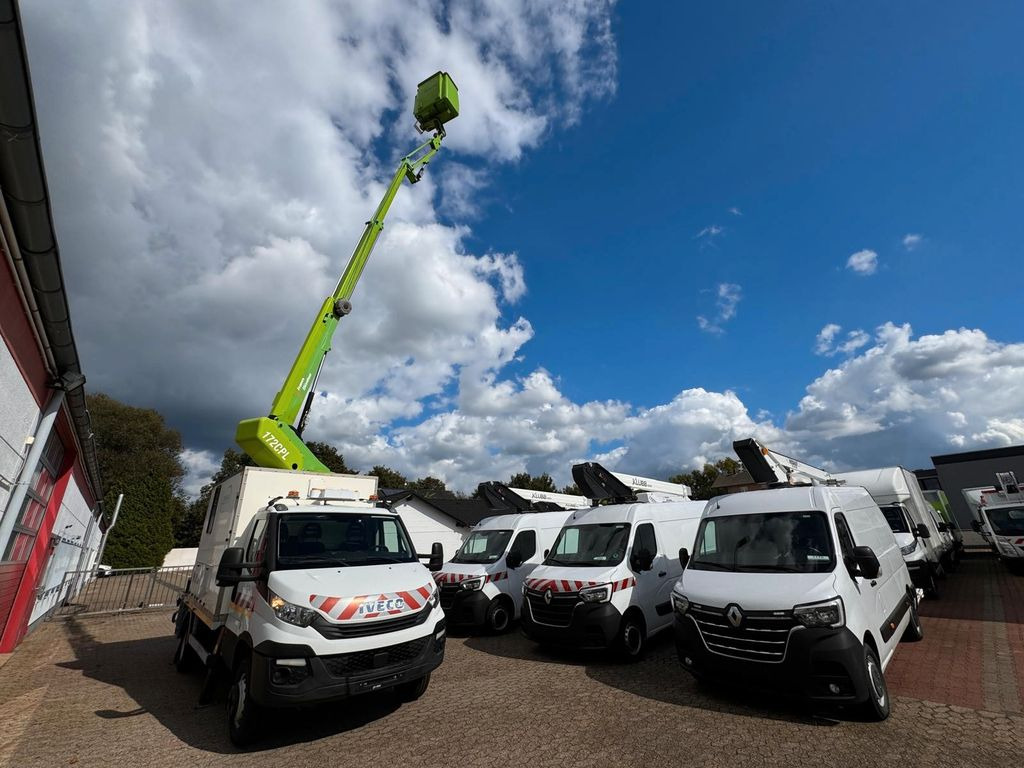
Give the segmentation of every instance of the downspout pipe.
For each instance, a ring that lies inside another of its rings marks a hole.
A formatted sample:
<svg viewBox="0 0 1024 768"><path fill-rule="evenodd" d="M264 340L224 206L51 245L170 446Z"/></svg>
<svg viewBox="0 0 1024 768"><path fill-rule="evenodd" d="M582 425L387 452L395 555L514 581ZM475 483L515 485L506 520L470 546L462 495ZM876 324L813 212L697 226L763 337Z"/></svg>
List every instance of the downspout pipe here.
<svg viewBox="0 0 1024 768"><path fill-rule="evenodd" d="M101 543L91 572L95 574L102 561L102 559L110 532L116 524L119 511L123 501L124 494L120 493L117 499L111 521L103 535Z"/></svg>

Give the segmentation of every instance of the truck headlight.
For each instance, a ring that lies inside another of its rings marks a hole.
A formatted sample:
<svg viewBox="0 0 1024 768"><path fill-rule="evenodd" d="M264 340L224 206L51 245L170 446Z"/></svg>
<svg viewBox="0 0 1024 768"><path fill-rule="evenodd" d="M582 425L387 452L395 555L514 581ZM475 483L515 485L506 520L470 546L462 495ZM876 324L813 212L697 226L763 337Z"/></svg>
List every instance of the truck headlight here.
<svg viewBox="0 0 1024 768"><path fill-rule="evenodd" d="M679 616L684 616L687 612L691 603L685 596L675 592L672 592L670 596L673 608Z"/></svg>
<svg viewBox="0 0 1024 768"><path fill-rule="evenodd" d="M901 547L900 550L902 555L907 555L913 553L917 549L919 540L915 539L909 544Z"/></svg>
<svg viewBox="0 0 1024 768"><path fill-rule="evenodd" d="M793 610L794 618L806 627L826 627L837 628L845 625L845 612L841 598L837 597L826 601L795 606Z"/></svg>
<svg viewBox="0 0 1024 768"><path fill-rule="evenodd" d="M435 588L429 597L427 602L431 609L436 608L440 601L440 589Z"/></svg>
<svg viewBox="0 0 1024 768"><path fill-rule="evenodd" d="M583 601L589 603L602 603L610 601L611 591L611 585L606 584L597 586L584 588L579 591L579 598Z"/></svg>
<svg viewBox="0 0 1024 768"><path fill-rule="evenodd" d="M484 578L475 578L473 579L467 579L461 582L460 585L461 589L469 591L478 591L483 588Z"/></svg>
<svg viewBox="0 0 1024 768"><path fill-rule="evenodd" d="M269 592L269 605L273 610L278 619L287 623L302 627L306 627L310 625L316 616L316 611L289 602L272 592Z"/></svg>

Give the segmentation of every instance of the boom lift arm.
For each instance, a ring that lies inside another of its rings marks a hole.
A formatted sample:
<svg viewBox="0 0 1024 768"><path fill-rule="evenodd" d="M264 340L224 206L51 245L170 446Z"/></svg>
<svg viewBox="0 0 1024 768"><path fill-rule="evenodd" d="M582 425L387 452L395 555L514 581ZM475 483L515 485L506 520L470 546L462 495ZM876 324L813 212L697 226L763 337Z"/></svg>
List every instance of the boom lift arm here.
<svg viewBox="0 0 1024 768"><path fill-rule="evenodd" d="M238 425L235 437L237 444L261 467L329 473L329 469L314 456L301 438L315 392L317 381L340 319L351 312L350 299L381 231L388 211L404 179L413 184L419 181L427 165L439 150L445 134L443 124L458 115L459 106L456 86L447 72L438 72L418 85L413 114L421 131L434 131L433 136L402 159L373 217L367 222L363 233L333 294L324 300L281 388L274 399L268 416L243 420Z"/></svg>
<svg viewBox="0 0 1024 768"><path fill-rule="evenodd" d="M744 467L750 474L754 482L772 485L799 485L838 484L831 474L826 471L771 450L753 438L734 441L733 448Z"/></svg>

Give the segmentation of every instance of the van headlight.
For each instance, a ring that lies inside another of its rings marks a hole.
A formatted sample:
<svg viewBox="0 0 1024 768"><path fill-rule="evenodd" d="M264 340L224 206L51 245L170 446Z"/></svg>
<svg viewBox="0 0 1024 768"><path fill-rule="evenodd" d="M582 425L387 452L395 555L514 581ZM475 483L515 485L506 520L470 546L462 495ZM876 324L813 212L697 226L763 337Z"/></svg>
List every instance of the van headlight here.
<svg viewBox="0 0 1024 768"><path fill-rule="evenodd" d="M306 627L310 625L316 616L316 611L288 602L271 591L269 594L269 605L273 610L278 619L290 624L301 627Z"/></svg>
<svg viewBox="0 0 1024 768"><path fill-rule="evenodd" d="M603 585L584 588L579 591L579 598L583 601L589 603L599 603L610 602L611 590L611 584L605 584Z"/></svg>
<svg viewBox="0 0 1024 768"><path fill-rule="evenodd" d="M826 601L795 606L793 610L794 618L804 626L819 628L823 627L836 628L845 626L845 613L842 598L837 597Z"/></svg>
<svg viewBox="0 0 1024 768"><path fill-rule="evenodd" d="M670 596L673 608L677 615L684 616L687 612L690 606L690 601L684 595L674 592L672 592Z"/></svg>
<svg viewBox="0 0 1024 768"><path fill-rule="evenodd" d="M909 544L901 547L900 550L902 555L907 555L913 553L917 549L919 540L915 539Z"/></svg>
<svg viewBox="0 0 1024 768"><path fill-rule="evenodd" d="M474 578L472 579L466 579L460 583L460 588L469 591L479 591L482 587L484 583L484 578Z"/></svg>

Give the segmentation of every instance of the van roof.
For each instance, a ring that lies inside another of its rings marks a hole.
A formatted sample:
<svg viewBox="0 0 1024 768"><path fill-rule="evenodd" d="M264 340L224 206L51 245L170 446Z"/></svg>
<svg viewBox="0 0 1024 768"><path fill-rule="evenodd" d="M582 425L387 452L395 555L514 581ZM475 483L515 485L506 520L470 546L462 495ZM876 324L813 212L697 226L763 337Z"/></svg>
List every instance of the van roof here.
<svg viewBox="0 0 1024 768"><path fill-rule="evenodd" d="M529 512L497 515L483 519L472 530L492 530L507 529L516 530L521 527L560 527L570 515L569 509L555 512Z"/></svg>
<svg viewBox="0 0 1024 768"><path fill-rule="evenodd" d="M820 485L748 491L717 497L709 502L704 516L717 516L811 510L827 510L836 505L848 506L857 501L873 504L871 498L866 489L859 487Z"/></svg>
<svg viewBox="0 0 1024 768"><path fill-rule="evenodd" d="M705 502L700 501L665 502L647 503L642 502L599 506L576 510L566 520L566 524L633 523L636 519L651 520L675 520L685 518L699 518L705 508Z"/></svg>
<svg viewBox="0 0 1024 768"><path fill-rule="evenodd" d="M891 466L879 468L834 474L834 478L845 481L847 485L864 487L874 496L910 495L911 491L904 469L899 466Z"/></svg>

